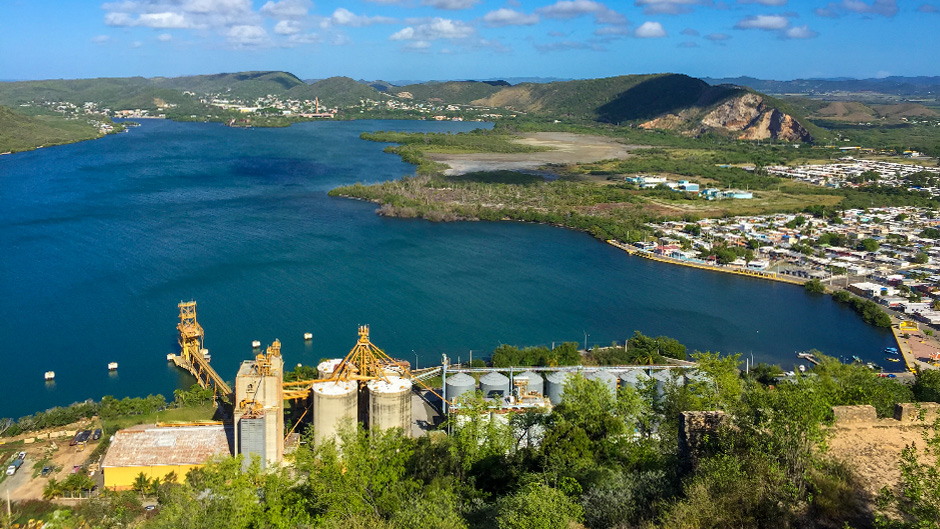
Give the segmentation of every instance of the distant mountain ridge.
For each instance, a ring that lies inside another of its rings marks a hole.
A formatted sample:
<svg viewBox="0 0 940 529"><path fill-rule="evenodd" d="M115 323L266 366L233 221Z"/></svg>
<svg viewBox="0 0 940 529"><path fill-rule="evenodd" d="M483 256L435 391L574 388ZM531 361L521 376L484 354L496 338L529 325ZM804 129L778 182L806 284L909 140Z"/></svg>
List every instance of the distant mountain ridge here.
<svg viewBox="0 0 940 529"><path fill-rule="evenodd" d="M940 97L940 76L925 76L911 77L891 76L883 78L857 79L799 79L787 81L765 80L749 77L721 78L702 78L711 85L731 84L749 87L760 92L780 95L787 94L816 95L837 92L869 92L887 95L913 97Z"/></svg>
<svg viewBox="0 0 940 529"><path fill-rule="evenodd" d="M514 85L504 80L430 82L400 86L382 81L363 82L347 77L333 77L309 83L290 73L275 71L251 71L168 78L111 78L76 80L59 80L0 83L0 103L11 106L34 100L66 101L79 105L90 100L112 109L172 109L177 116L204 115L207 108L199 99L209 94L222 99L252 100L266 96L304 100L318 98L326 105L342 107L356 106L364 99L422 102L443 105L473 105L509 109L549 118L570 118L576 120L674 130L688 136L717 131L741 139L779 138L794 141L810 141L815 133L799 114L778 101L743 87L742 83L711 85L703 80L680 74L651 74L541 83L529 82Z"/></svg>

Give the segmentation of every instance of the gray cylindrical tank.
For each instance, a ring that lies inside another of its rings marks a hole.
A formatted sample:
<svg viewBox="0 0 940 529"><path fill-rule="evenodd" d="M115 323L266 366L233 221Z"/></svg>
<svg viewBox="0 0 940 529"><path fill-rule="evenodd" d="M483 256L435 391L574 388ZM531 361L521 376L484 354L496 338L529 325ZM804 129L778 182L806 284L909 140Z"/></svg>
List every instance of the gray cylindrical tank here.
<svg viewBox="0 0 940 529"><path fill-rule="evenodd" d="M577 375L578 374L570 371L556 371L547 375L545 379L545 394L554 406L561 402L563 395L563 386L569 377Z"/></svg>
<svg viewBox="0 0 940 529"><path fill-rule="evenodd" d="M632 369L621 374L620 379L621 385L634 387L634 388L639 389L643 388L650 379L649 375L645 371L638 369Z"/></svg>
<svg viewBox="0 0 940 529"><path fill-rule="evenodd" d="M319 363L317 367L318 375L318 379L325 379L330 378L334 371L337 366L341 363L343 359L329 359L323 361Z"/></svg>
<svg viewBox="0 0 940 529"><path fill-rule="evenodd" d="M528 381L526 388L526 391L530 393L537 393L541 396L544 392L544 381L542 377L539 373L531 371L525 371L525 372L514 375L514 382L517 380L524 379Z"/></svg>
<svg viewBox="0 0 940 529"><path fill-rule="evenodd" d="M476 388L476 380L471 376L465 373L456 373L446 378L445 388L446 394L445 398L450 402L455 402L456 399L467 394L472 394Z"/></svg>
<svg viewBox="0 0 940 529"><path fill-rule="evenodd" d="M618 377L606 370L597 370L595 371L591 371L584 374L585 379L599 382L605 386L612 394L616 395L618 382Z"/></svg>
<svg viewBox="0 0 940 529"><path fill-rule="evenodd" d="M500 398L510 395L510 381L508 377L497 372L488 372L480 378L480 389L486 398Z"/></svg>
<svg viewBox="0 0 940 529"><path fill-rule="evenodd" d="M412 381L398 377L390 376L388 382L381 380L372 380L367 383L369 404L368 419L369 429L380 429L401 428L406 436L410 436L412 431Z"/></svg>
<svg viewBox="0 0 940 529"><path fill-rule="evenodd" d="M656 384L657 393L661 395L664 393L664 387L666 382L672 380L671 370L667 369L663 369L658 371L654 371L652 377Z"/></svg>
<svg viewBox="0 0 940 529"><path fill-rule="evenodd" d="M354 381L315 382L312 389L313 397L313 414L314 442L318 445L335 438L338 431L346 423L356 425L358 410L358 396L357 385Z"/></svg>

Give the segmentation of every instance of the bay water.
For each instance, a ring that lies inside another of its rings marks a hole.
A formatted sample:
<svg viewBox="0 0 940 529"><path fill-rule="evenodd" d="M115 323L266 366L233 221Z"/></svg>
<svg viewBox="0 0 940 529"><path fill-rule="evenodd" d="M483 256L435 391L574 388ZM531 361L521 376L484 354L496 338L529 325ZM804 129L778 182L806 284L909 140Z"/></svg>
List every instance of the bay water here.
<svg viewBox="0 0 940 529"><path fill-rule="evenodd" d="M414 121L309 122L281 129L235 129L213 124L142 120L142 126L103 139L0 157L0 344L5 352L5 398L0 405L0 417L15 417L89 398L139 396L188 387L195 380L166 361L166 354L177 352L176 327L179 301L195 299L215 370L232 381L241 360L254 357L250 342L281 340L287 367L345 355L356 341L358 324L371 324L372 341L392 355L425 367L440 362L443 353L455 360L486 356L502 342L522 346L572 341L605 345L628 338L634 331L674 337L693 349L733 353L794 368L794 352L815 347L830 355L882 361L881 350L891 343L891 333L865 325L855 313L825 296L808 296L800 287L657 263L630 256L583 233L548 226L510 222L437 223L379 217L374 204L327 196L329 189L357 182L372 183L409 175L413 168L381 150L387 145L359 140L360 132L382 130L450 132L468 131L482 124ZM57 373L53 384L42 379L48 369ZM107 371L108 362L119 362L117 372Z"/></svg>

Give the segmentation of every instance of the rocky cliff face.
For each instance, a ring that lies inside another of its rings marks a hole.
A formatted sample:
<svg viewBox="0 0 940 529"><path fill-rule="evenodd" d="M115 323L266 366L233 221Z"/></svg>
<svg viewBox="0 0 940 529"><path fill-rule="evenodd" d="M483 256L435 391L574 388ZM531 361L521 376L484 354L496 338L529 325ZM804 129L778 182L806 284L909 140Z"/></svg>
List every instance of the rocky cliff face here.
<svg viewBox="0 0 940 529"><path fill-rule="evenodd" d="M644 128L654 128L675 130L685 128L695 134L712 129L717 129L735 133L738 139L747 140L772 139L799 142L811 141L813 136L793 117L767 105L765 99L760 95L749 92L729 99L722 103L699 119L695 119L690 112L664 115L640 125Z"/></svg>

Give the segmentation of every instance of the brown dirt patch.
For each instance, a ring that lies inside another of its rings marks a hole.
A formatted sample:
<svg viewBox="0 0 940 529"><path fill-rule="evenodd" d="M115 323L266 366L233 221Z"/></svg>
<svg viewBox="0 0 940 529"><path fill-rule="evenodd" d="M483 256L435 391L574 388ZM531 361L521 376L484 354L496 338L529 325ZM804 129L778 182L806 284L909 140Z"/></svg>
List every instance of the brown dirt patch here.
<svg viewBox="0 0 940 529"><path fill-rule="evenodd" d="M553 149L548 151L525 153L462 153L458 154L436 153L426 153L426 157L436 162L445 163L451 167L444 174L454 175L477 171L511 170L524 171L534 171L546 165L567 165L577 163L587 163L610 159L622 159L630 156L632 151L649 147L638 145L628 145L608 137L570 133L552 132L539 132L525 134L514 142Z"/></svg>
<svg viewBox="0 0 940 529"><path fill-rule="evenodd" d="M835 429L830 444L830 454L835 458L844 462L853 469L862 488L861 500L870 504L883 486L895 486L900 480L899 462L902 450L913 442L921 449L924 445L922 437L925 427L916 425L900 425L892 419L885 419L874 425L861 425L853 427L840 427Z"/></svg>

